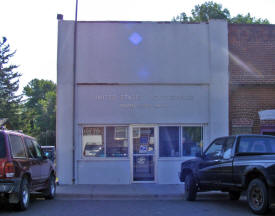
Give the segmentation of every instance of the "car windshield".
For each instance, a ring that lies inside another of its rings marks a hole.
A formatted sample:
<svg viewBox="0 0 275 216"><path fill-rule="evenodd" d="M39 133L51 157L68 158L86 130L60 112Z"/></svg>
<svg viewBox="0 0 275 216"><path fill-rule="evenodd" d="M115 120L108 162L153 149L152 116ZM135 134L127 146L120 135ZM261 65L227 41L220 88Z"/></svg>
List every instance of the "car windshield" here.
<svg viewBox="0 0 275 216"><path fill-rule="evenodd" d="M238 149L238 153L275 153L275 138L269 137L241 137L239 142Z"/></svg>
<svg viewBox="0 0 275 216"><path fill-rule="evenodd" d="M0 133L0 158L4 158L6 155L6 151L5 138L3 133Z"/></svg>

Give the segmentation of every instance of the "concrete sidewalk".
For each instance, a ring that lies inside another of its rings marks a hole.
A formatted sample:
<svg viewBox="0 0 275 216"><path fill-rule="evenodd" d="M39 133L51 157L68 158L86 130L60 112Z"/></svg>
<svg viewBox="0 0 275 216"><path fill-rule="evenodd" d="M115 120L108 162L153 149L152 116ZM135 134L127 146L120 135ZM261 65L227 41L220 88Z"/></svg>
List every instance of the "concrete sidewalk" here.
<svg viewBox="0 0 275 216"><path fill-rule="evenodd" d="M151 184L140 184L118 185L57 185L56 198L59 199L81 199L88 200L86 199L97 200L108 200L112 199L125 200L144 200L148 199L165 200L178 200L183 199L184 189L184 184L171 185L167 185Z"/></svg>

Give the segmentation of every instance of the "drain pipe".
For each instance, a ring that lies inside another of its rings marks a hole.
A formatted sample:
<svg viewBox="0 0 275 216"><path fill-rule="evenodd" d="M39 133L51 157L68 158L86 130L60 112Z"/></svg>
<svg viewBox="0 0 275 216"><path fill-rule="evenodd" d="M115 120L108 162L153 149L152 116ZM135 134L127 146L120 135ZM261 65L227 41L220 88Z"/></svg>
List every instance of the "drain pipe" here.
<svg viewBox="0 0 275 216"><path fill-rule="evenodd" d="M74 27L74 35L73 54L73 137L72 158L72 175L73 173L72 179L72 183L75 184L75 169L76 171L75 164L75 131L76 129L75 122L76 112L75 114L76 106L75 102L76 92L76 61L77 37L77 22L78 4L78 0L76 0L75 18Z"/></svg>

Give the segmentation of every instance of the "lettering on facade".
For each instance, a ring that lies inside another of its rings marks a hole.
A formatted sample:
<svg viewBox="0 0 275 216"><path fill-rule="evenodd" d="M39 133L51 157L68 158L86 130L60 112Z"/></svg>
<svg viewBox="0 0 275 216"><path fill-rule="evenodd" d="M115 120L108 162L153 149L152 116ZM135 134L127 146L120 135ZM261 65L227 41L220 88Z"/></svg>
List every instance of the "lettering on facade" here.
<svg viewBox="0 0 275 216"><path fill-rule="evenodd" d="M99 95L95 96L97 101L115 101L119 102L119 104L120 108L131 109L137 109L135 108L142 109L155 109L168 108L171 102L182 101L189 101L194 100L194 96L174 95L160 95L148 96L148 98L145 97L147 96L143 96L136 94L130 94L124 93L126 94L120 94L116 95L112 94L108 95ZM149 101L151 102L142 103L143 101L141 100Z"/></svg>

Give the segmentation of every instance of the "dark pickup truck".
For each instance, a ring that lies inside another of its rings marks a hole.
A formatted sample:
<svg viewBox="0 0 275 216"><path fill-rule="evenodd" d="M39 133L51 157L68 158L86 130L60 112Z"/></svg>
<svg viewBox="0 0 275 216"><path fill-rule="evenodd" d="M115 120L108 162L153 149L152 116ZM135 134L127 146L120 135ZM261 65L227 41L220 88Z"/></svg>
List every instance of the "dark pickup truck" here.
<svg viewBox="0 0 275 216"><path fill-rule="evenodd" d="M270 207L274 207L275 201L275 136L251 135L238 135L236 136L232 136L217 138L212 142L200 157L183 162L181 166L181 172L179 173L180 181L185 183L185 199L189 201L195 200L197 192L203 191L218 190L225 192L229 192L229 196L231 200L238 200L242 192L246 190L248 204L251 210L257 214L264 214Z"/></svg>

